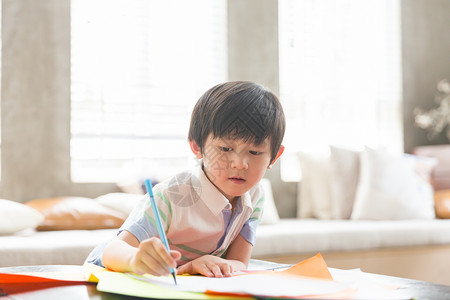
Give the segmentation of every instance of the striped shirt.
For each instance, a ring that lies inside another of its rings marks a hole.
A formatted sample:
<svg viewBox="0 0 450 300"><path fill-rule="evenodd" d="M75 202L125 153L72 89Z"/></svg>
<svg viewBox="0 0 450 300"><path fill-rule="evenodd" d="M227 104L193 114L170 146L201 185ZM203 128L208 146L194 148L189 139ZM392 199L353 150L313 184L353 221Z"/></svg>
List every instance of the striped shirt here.
<svg viewBox="0 0 450 300"><path fill-rule="evenodd" d="M179 265L208 254L217 256L224 257L228 248L240 233L250 244L254 245L256 237L256 229L262 215L264 203L264 195L262 187L258 184L236 200L234 210L228 199L209 181L200 166L190 171L180 173L171 178L156 185L153 190L163 227L172 250L178 250L182 255ZM135 208L121 227L119 232L126 230L133 234L140 242L151 237L158 236L155 220L147 194ZM101 265L101 253L99 249L91 254L87 261Z"/></svg>

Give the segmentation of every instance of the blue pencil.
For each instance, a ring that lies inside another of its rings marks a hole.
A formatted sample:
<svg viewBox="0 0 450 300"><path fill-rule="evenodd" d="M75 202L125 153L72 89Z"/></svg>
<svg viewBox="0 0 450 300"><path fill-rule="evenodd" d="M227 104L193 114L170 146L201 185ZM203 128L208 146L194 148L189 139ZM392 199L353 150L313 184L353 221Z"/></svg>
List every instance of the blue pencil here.
<svg viewBox="0 0 450 300"><path fill-rule="evenodd" d="M149 179L147 179L146 181L145 179L145 184L147 191L149 195L151 205L155 218L158 233L161 240L165 246L168 252L170 253L170 250L166 235L163 229L158 209L155 202L151 183ZM177 285L175 270L171 267L169 267L171 273L174 279L175 284Z"/></svg>

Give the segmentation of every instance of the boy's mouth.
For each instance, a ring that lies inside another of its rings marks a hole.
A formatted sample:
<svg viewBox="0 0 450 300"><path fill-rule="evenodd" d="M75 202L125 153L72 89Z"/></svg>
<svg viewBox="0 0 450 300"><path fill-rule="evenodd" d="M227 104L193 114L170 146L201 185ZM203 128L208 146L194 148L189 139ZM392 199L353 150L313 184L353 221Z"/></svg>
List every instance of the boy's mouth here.
<svg viewBox="0 0 450 300"><path fill-rule="evenodd" d="M244 178L238 177L231 177L228 179L234 183L238 184L242 184L245 183L246 180Z"/></svg>

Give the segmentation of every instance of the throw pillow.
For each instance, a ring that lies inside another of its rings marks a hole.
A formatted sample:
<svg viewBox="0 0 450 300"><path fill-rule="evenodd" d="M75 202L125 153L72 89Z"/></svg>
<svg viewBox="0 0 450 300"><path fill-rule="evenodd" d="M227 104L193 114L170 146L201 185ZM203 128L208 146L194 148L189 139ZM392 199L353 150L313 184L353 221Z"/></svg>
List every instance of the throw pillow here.
<svg viewBox="0 0 450 300"><path fill-rule="evenodd" d="M332 216L330 182L330 177L329 152L319 152L314 153L310 152L299 152L299 159L302 176L302 180L299 184L299 191L297 201L297 217L302 218L308 218L313 217L321 219L331 219Z"/></svg>
<svg viewBox="0 0 450 300"><path fill-rule="evenodd" d="M439 190L435 191L434 195L435 207L436 216L439 218L443 218L447 219L450 218L450 189L445 189L447 190Z"/></svg>
<svg viewBox="0 0 450 300"><path fill-rule="evenodd" d="M269 225L278 223L279 219L279 215L274 201L270 180L266 178L263 178L260 182L261 185L264 191L264 208L260 225Z"/></svg>
<svg viewBox="0 0 450 300"><path fill-rule="evenodd" d="M94 199L98 203L104 206L117 211L124 215L124 216L128 216L136 205L146 197L142 194L122 193L107 193L109 194L102 195Z"/></svg>
<svg viewBox="0 0 450 300"><path fill-rule="evenodd" d="M97 203L92 199L80 197L57 197L53 198L34 199L25 204L39 211L44 215L44 219L36 229L41 231L50 230L83 230L98 229L117 228L121 226L127 216L119 212L101 205Z"/></svg>
<svg viewBox="0 0 450 300"><path fill-rule="evenodd" d="M0 235L12 234L19 231L27 229L33 229L37 227L40 222L44 219L43 215L34 209L25 205L21 203L9 200L4 199L0 199Z"/></svg>
<svg viewBox="0 0 450 300"><path fill-rule="evenodd" d="M351 219L393 220L398 219L431 219L435 217L434 207L433 190L431 185L420 177L415 171L416 163L414 159L400 155L396 155L390 154L384 150L376 150L366 147L361 154L360 167L360 175L359 182Z"/></svg>
<svg viewBox="0 0 450 300"><path fill-rule="evenodd" d="M352 213L355 198L358 184L359 177L360 151L356 151L332 146L330 146L330 153L331 195L331 199L332 215L333 219L349 219Z"/></svg>

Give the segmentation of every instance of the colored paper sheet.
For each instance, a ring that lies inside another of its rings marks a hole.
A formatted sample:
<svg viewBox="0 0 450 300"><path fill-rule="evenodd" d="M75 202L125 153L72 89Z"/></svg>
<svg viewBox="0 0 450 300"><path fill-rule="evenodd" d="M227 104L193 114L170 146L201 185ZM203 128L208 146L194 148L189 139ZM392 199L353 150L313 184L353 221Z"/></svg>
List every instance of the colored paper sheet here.
<svg viewBox="0 0 450 300"><path fill-rule="evenodd" d="M105 271L107 271L108 270L104 268L91 263L85 263L84 266L85 273L85 277L88 282L98 283L98 274L100 274Z"/></svg>
<svg viewBox="0 0 450 300"><path fill-rule="evenodd" d="M2 296L25 292L48 288L64 286L78 285L83 284L88 284L83 280L68 280L64 279L62 280L37 276L33 276L24 274L8 274L0 273L0 296Z"/></svg>
<svg viewBox="0 0 450 300"><path fill-rule="evenodd" d="M194 293L171 289L141 280L133 278L126 274L118 272L105 271L95 274L94 274L99 280L97 287L99 291L147 298L170 299L224 299L224 296L218 296L201 293ZM233 297L231 296L226 299L246 299L241 297ZM190 276L177 276L177 280L181 277L192 277ZM173 285L173 277L172 280Z"/></svg>
<svg viewBox="0 0 450 300"><path fill-rule="evenodd" d="M278 272L261 272L223 278L210 278L202 276L177 276L177 285L170 281L170 277L160 277L147 275L143 276L133 275L129 275L137 279L168 289L176 291L185 291L201 293L226 294L229 295L243 295L261 297L286 297L295 298L316 295L328 295L341 293L350 290L349 286L331 280L317 279L308 277L285 274Z"/></svg>
<svg viewBox="0 0 450 300"><path fill-rule="evenodd" d="M306 297L328 298L332 297L335 299L348 298L356 291L347 285L339 283L334 281L323 258L320 253L315 256L303 261L288 269L283 271L254 271L239 273L238 275L226 278L211 278L200 276L177 276L178 285L175 286L171 277L160 277L149 275L142 276L131 274L128 276L162 287L172 290L225 295L242 295L262 297L289 297L293 298Z"/></svg>
<svg viewBox="0 0 450 300"><path fill-rule="evenodd" d="M302 261L291 267L285 270L280 272L280 273L300 276L304 276L323 279L333 280L332 276L325 261L320 253L319 253L312 257Z"/></svg>
<svg viewBox="0 0 450 300"><path fill-rule="evenodd" d="M261 274L263 273L275 275L291 275L308 277L320 279L333 280L332 276L325 261L320 253L319 253L314 256L310 258L304 260L300 262L293 266L281 271L274 270L266 271L257 271L247 270L243 273L256 273Z"/></svg>
<svg viewBox="0 0 450 300"><path fill-rule="evenodd" d="M173 278L169 276L163 277L148 275L142 275L114 272L101 268L95 267L90 277L99 282L96 288L100 291L146 298L175 299L238 299L271 298L297 298L320 299L397 299L399 293L393 293L392 289L365 279L362 272L358 273L341 270L342 274L339 275L340 280L335 280L320 253L283 271L247 271L228 278L209 278L202 276L177 276L178 285L174 285ZM399 299L405 299L402 294Z"/></svg>
<svg viewBox="0 0 450 300"><path fill-rule="evenodd" d="M43 278L52 279L62 281L87 282L85 274L81 271L79 272L25 272L17 273L21 275L26 275Z"/></svg>

